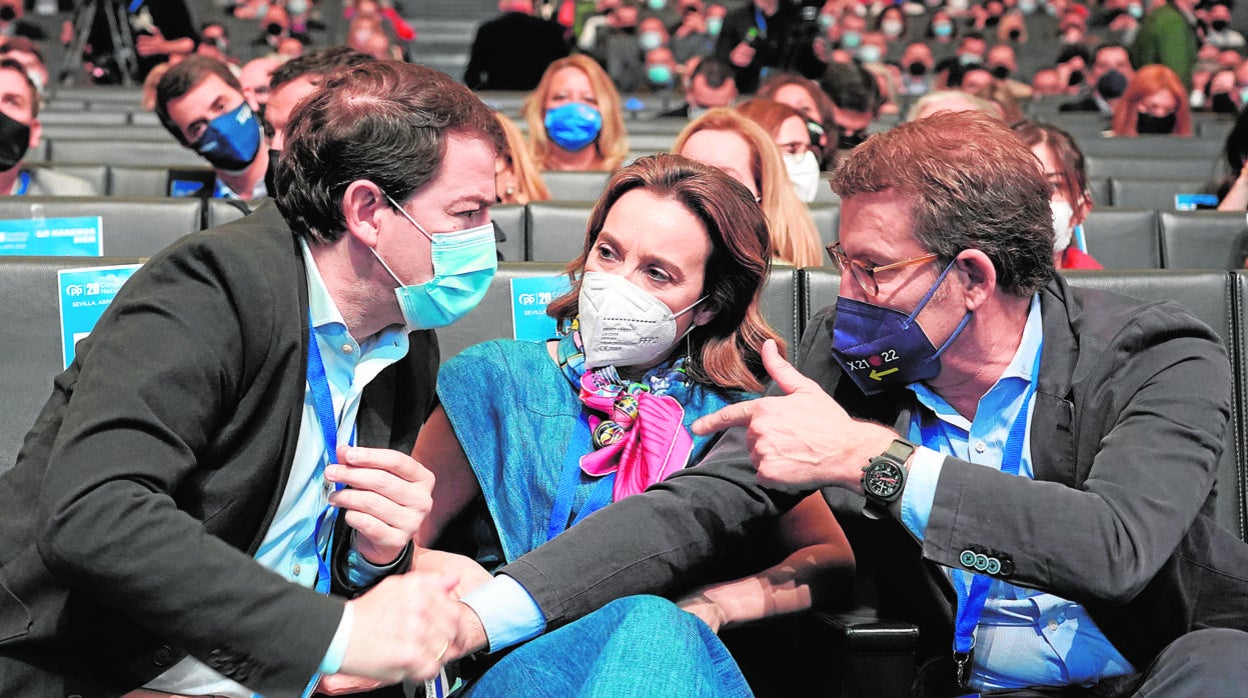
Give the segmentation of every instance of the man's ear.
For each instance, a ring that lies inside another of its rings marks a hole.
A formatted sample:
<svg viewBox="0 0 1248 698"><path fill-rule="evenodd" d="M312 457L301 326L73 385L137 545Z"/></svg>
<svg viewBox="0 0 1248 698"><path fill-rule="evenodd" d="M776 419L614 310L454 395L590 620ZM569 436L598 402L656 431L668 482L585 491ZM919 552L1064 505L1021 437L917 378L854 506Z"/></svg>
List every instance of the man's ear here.
<svg viewBox="0 0 1248 698"><path fill-rule="evenodd" d="M360 179L349 184L344 193L341 205L346 232L366 246L372 248L376 247L381 225L381 215L390 205L376 184L368 180Z"/></svg>
<svg viewBox="0 0 1248 698"><path fill-rule="evenodd" d="M964 294L967 311L975 311L996 293L997 285L997 273L991 259L981 251L976 249L969 249L961 252L955 259L955 268L965 281Z"/></svg>

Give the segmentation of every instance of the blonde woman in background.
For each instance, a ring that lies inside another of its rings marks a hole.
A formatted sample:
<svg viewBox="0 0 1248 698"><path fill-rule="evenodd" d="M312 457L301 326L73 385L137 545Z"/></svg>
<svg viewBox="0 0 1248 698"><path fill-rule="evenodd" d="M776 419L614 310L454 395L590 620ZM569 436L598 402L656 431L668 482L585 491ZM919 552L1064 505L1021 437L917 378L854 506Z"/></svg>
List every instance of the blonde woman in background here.
<svg viewBox="0 0 1248 698"><path fill-rule="evenodd" d="M524 136L513 121L501 113L495 113L506 138L508 151L501 154L497 160L495 176L498 202L504 204L526 204L532 201L545 201L551 198L549 192L529 152Z"/></svg>
<svg viewBox="0 0 1248 698"><path fill-rule="evenodd" d="M620 97L610 78L592 58L578 54L557 60L548 67L538 85L525 101L521 112L527 122L529 147L537 164L544 170L616 170L629 153Z"/></svg>
<svg viewBox="0 0 1248 698"><path fill-rule="evenodd" d="M807 208L798 198L789 180L779 149L770 135L761 127L732 108L714 108L687 125L677 137L673 152L722 170L744 185L754 195L767 219L771 235L774 260L798 267L816 266L822 263L822 247L819 235Z"/></svg>

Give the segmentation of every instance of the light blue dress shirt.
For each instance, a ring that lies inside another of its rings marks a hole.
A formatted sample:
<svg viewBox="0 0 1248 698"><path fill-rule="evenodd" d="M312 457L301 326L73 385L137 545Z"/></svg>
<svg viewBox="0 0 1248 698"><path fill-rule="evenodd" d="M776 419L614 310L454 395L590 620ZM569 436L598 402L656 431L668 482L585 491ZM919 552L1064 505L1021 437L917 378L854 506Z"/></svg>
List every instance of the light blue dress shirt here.
<svg viewBox="0 0 1248 698"><path fill-rule="evenodd" d="M316 546L326 549L331 526L324 526L314 547L312 540L318 516L326 505L334 486L323 477L325 463L336 461L336 454L327 454L311 391L306 386L299 434L291 471L276 513L254 558L260 563L291 581L312 589L316 581L318 564ZM331 394L338 431L338 444L346 444L352 438L363 390L384 368L402 359L409 351L408 333L395 325L359 343L350 335L341 314L323 282L306 242L300 241L307 272L310 314ZM242 698L251 698L252 692L189 656L148 684L148 688L174 693L211 694ZM321 673L335 673L341 666L350 635L351 615L349 605L320 666ZM348 574L352 583L362 585L391 570L387 567L376 567L358 555L349 555Z"/></svg>
<svg viewBox="0 0 1248 698"><path fill-rule="evenodd" d="M1102 679L1134 672L1129 662L1110 644L1082 605L1050 594L994 580L976 630L970 686L979 690L1048 685L1089 685ZM913 416L907 438L923 445L915 452L901 502L902 523L921 541L927 526L943 461L946 455L999 470L1009 429L1022 410L1041 345L1043 333L1038 295L1032 301L1021 344L1001 377L980 400L973 420L968 420L921 382L908 385L922 406ZM1024 441L1019 476L1032 478L1030 419L1034 411L1028 408L1028 434ZM971 574L949 568L946 573L963 575L969 589ZM927 424L930 443L923 441L924 420Z"/></svg>

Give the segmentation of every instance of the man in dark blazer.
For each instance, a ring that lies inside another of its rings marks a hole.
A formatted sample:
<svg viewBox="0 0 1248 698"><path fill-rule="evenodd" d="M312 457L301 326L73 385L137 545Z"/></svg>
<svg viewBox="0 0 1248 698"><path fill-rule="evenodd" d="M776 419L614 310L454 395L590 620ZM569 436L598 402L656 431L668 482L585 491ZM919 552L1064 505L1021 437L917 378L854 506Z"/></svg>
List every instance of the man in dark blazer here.
<svg viewBox="0 0 1248 698"><path fill-rule="evenodd" d="M478 29L472 45L464 77L464 83L474 90L531 90L536 87L547 67L554 61L567 55L569 48L563 36L563 27L554 22L535 17L533 0L500 0L499 5L501 15L482 24Z"/></svg>
<svg viewBox="0 0 1248 698"><path fill-rule="evenodd" d="M699 433L730 429L703 463L602 511L511 565L473 595L518 582L533 600L546 627L558 626L617 595L667 590L683 582L749 532L751 522L791 507L801 493L821 487L855 549L860 600L920 627L921 692L933 696L1005 689L1040 696L1086 687L1100 695L1229 695L1239 693L1248 677L1248 546L1213 521L1213 487L1234 385L1225 352L1213 331L1169 303L1148 304L1107 293L1075 290L1054 274L1048 186L1028 148L999 122L972 112L938 114L872 137L838 167L832 185L843 201L839 246L830 250L842 269L839 301L814 317L791 366L770 346L763 358L775 382L769 396L725 409L694 424ZM479 634L462 642L469 647L484 644Z"/></svg>
<svg viewBox="0 0 1248 698"><path fill-rule="evenodd" d="M476 230L492 275L494 252L487 207L495 201L494 164L504 140L490 109L447 76L421 66L371 61L334 77L291 119L281 175L281 197L235 223L188 237L151 258L127 283L61 376L11 470L0 476L0 695L117 695L143 686L168 693L300 696L319 673L340 672L394 680L435 676L459 613L449 577L406 574L412 534L428 507L432 476L407 454L433 402L438 350L432 329L476 301L434 312L401 307L396 291L456 273L430 257L440 233Z"/></svg>

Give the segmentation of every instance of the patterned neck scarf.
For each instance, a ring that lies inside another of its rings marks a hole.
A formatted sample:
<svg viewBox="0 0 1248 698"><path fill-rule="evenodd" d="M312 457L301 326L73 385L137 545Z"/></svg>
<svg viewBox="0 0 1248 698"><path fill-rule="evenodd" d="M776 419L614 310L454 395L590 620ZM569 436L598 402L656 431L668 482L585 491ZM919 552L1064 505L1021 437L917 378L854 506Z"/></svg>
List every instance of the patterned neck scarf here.
<svg viewBox="0 0 1248 698"><path fill-rule="evenodd" d="M558 348L559 365L590 413L588 417L593 450L581 458L581 468L588 476L601 477L614 472L613 501L638 493L686 466L693 449L692 437L684 426L685 405L698 389L684 371L686 356L651 368L638 381L624 381L612 365L587 371L579 334L574 323L571 329L560 341Z"/></svg>

